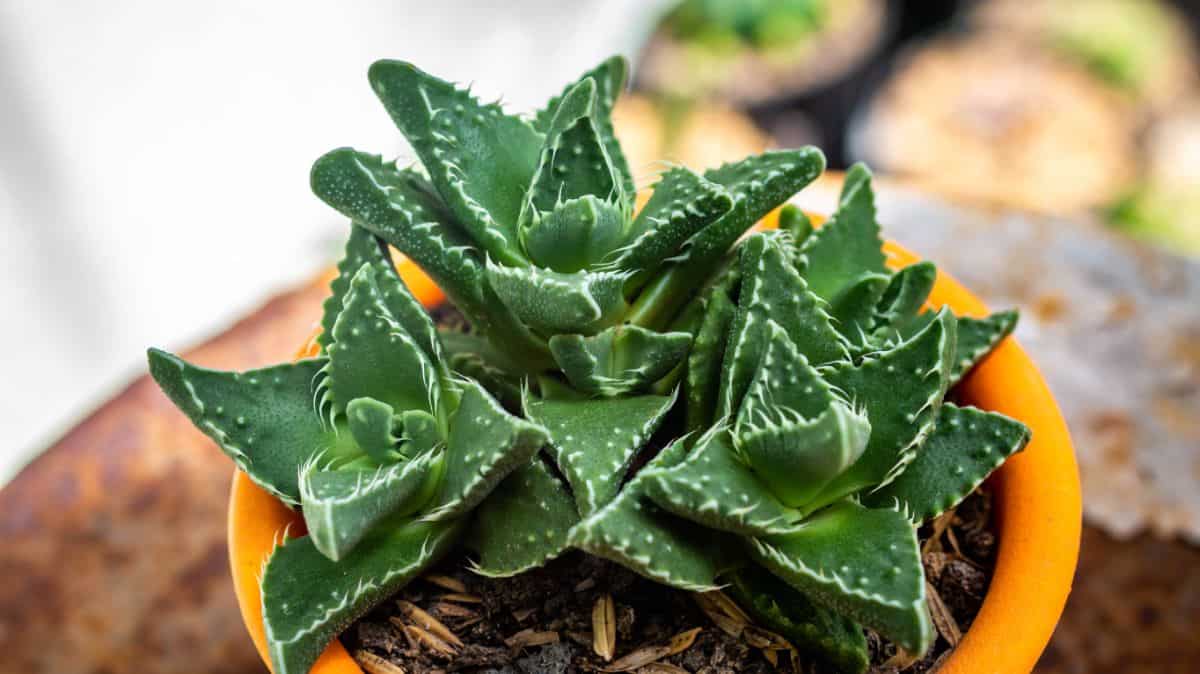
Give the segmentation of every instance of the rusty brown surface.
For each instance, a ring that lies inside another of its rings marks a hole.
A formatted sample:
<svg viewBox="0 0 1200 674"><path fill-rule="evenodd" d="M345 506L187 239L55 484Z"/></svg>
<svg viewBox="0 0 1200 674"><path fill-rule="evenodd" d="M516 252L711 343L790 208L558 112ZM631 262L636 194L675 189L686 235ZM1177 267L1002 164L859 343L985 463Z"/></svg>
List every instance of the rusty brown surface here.
<svg viewBox="0 0 1200 674"><path fill-rule="evenodd" d="M1050 645L1036 669L1036 674L1192 674L1200 662L1200 639L1195 638L1200 624L1200 549L1181 542L1159 539L1147 533L1121 542L1095 528L1085 527L1079 568L1066 611Z"/></svg>
<svg viewBox="0 0 1200 674"><path fill-rule="evenodd" d="M60 439L0 492L0 671L66 674L77 672L264 672L241 622L231 586L225 540L225 515L232 464L170 404L147 376L142 376ZM277 297L227 331L186 354L189 359L210 367L242 369L288 360L319 318L325 283L321 280Z"/></svg>

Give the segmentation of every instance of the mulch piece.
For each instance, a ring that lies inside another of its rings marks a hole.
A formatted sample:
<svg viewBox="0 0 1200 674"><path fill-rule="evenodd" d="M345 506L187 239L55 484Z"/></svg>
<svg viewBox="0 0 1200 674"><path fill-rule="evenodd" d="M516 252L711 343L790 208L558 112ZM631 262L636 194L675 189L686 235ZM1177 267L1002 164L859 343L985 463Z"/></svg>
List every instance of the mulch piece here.
<svg viewBox="0 0 1200 674"><path fill-rule="evenodd" d="M370 673L438 674L460 671L475 674L566 674L609 671L630 671L645 674L721 674L798 671L825 674L831 670L793 654L784 640L745 621L734 606L714 619L710 614L723 608L723 594L701 598L657 584L605 560L574 552L538 569L508 579L488 579L469 572L464 557L453 556L348 629L341 639ZM928 583L927 590L938 638L926 657L913 659L879 636L867 631L873 674L931 673L944 661L969 627L985 596L995 553L988 494L979 491L954 510L921 528L919 534Z"/></svg>

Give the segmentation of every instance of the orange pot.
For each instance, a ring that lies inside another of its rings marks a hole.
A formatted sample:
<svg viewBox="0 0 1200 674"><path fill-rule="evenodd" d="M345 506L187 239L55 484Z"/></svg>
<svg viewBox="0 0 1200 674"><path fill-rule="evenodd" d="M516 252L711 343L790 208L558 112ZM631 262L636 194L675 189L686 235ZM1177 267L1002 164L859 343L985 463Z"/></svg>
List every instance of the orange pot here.
<svg viewBox="0 0 1200 674"><path fill-rule="evenodd" d="M1005 414L1025 422L1034 432L1028 448L1011 458L990 479L998 536L998 553L992 582L979 614L940 674L1030 673L1050 638L1067 599L1077 561L1081 529L1081 494L1076 463L1066 425L1048 388L1031 360L1017 343L1009 337L962 382L957 389L964 403ZM288 531L294 534L305 531L300 513L290 510L237 470L233 480L228 520L228 540L235 590L247 629L268 667L259 582L263 565L276 542ZM950 276L940 272L929 301L933 307L948 306L958 315L986 316L986 306ZM336 639L325 651L312 670L314 674L361 674L361 669ZM406 260L399 265L400 274L418 299L427 306L435 306L445 297L415 265ZM890 241L885 248L895 268L918 262L919 257ZM310 341L297 357L315 354L315 343Z"/></svg>

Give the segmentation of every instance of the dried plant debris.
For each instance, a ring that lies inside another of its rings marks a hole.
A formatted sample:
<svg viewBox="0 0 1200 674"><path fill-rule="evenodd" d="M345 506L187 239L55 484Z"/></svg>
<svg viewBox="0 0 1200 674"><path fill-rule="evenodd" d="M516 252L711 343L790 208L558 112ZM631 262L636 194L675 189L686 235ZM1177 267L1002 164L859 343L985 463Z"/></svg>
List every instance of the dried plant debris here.
<svg viewBox="0 0 1200 674"><path fill-rule="evenodd" d="M580 553L572 553L541 568L510 578L485 578L470 572L464 559L454 556L350 629L342 638L368 674L429 674L457 672L476 674L565 674L589 672L635 672L639 674L718 674L784 672L835 674L842 670L806 657L779 630L756 621L726 590L691 594L653 583L613 563ZM928 523L920 531L928 606L937 635L933 649L917 659L868 630L866 635L871 674L927 674L946 660L969 627L985 596L994 556L989 497L978 491L949 513Z"/></svg>

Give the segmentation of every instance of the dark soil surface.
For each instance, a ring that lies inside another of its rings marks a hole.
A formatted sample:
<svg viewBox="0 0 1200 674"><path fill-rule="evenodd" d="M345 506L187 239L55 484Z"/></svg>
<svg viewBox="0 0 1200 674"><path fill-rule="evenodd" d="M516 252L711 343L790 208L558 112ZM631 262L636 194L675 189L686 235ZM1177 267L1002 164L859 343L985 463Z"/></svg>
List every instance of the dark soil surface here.
<svg viewBox="0 0 1200 674"><path fill-rule="evenodd" d="M703 599L649 581L617 565L579 553L570 553L546 566L509 579L491 579L472 574L462 556L452 556L423 579L412 584L346 631L341 639L370 674L465 672L476 674L571 674L629 665L621 670L653 674L722 674L791 671L833 674L817 663L792 658L789 650L762 651L763 637L755 630L722 630L702 609ZM985 596L995 549L988 496L977 492L952 512L923 527L920 533L931 607L938 638L928 655L915 661L868 630L873 673L934 672L968 629ZM593 614L600 613L600 625L610 597L615 636L612 660L597 656Z"/></svg>

